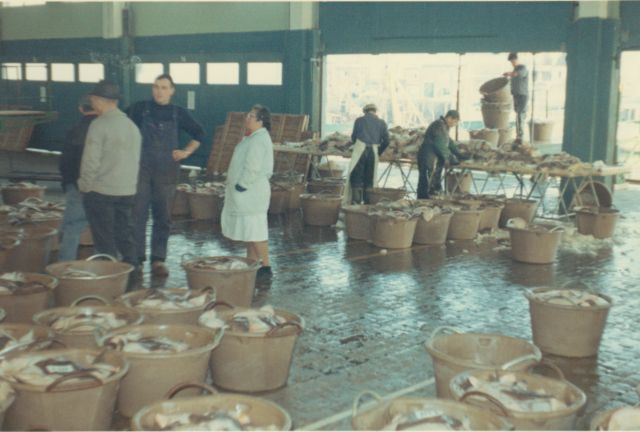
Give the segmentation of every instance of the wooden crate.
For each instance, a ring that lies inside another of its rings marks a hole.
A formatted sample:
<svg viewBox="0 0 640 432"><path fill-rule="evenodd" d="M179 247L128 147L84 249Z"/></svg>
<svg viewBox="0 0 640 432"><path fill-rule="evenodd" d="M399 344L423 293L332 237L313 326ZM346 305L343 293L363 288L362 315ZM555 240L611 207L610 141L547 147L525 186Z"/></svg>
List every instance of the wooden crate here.
<svg viewBox="0 0 640 432"><path fill-rule="evenodd" d="M207 174L214 174L225 173L228 169L235 147L242 139L244 135L244 121L246 113L234 112L229 112L224 125L216 128L214 141L207 166ZM300 141L303 133L308 125L308 115L281 114L271 114L272 120L270 135L274 144L286 141ZM274 172L294 170L301 173L307 173L311 156L303 154L285 154L277 151L274 156Z"/></svg>
<svg viewBox="0 0 640 432"><path fill-rule="evenodd" d="M235 147L241 140L244 135L244 120L247 113L237 112L229 112L221 132L219 141L214 138L214 142L207 167L207 173L212 174L225 173L228 169Z"/></svg>

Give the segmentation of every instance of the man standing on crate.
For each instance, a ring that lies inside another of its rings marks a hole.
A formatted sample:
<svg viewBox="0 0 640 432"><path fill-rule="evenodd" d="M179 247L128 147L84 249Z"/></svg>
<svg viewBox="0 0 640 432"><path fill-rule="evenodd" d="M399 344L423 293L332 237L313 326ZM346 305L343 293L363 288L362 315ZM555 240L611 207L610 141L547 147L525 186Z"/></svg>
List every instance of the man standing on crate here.
<svg viewBox="0 0 640 432"><path fill-rule="evenodd" d="M419 176L417 195L417 199L428 199L434 195L442 192L442 171L451 165L455 165L459 164L459 160L464 160L468 158L460 153L455 142L449 137L449 130L458 124L460 116L457 110L449 110L444 117L441 117L430 124L425 133L424 140L418 151L417 157Z"/></svg>
<svg viewBox="0 0 640 432"><path fill-rule="evenodd" d="M377 108L375 104L366 104L363 109L364 115L356 119L352 133L351 140L354 144L348 172L348 180L343 199L344 204L369 204L369 198L368 189L372 187L377 180L377 172L378 158L389 145L389 135L386 123L377 116Z"/></svg>
<svg viewBox="0 0 640 432"><path fill-rule="evenodd" d="M504 73L503 76L511 78L511 91L514 103L514 110L516 113L516 137L520 144L523 138L523 125L525 122L525 117L527 108L528 96L528 71L525 65L519 63L517 53L513 52L508 55L508 61L513 65L513 71Z"/></svg>
<svg viewBox="0 0 640 432"><path fill-rule="evenodd" d="M172 77L166 73L155 78L152 89L152 100L138 102L127 108L127 114L139 126L143 139L138 186L134 211L135 225L135 236L138 258L141 265L146 259L146 228L150 209L152 214L153 222L151 241L151 271L154 276L166 277L169 273L165 263L168 241L171 225L171 212L177 184L179 179L180 161L189 157L197 150L204 138L204 130L192 117L187 110L171 103L171 99L175 92L175 87ZM179 131L185 132L192 138L183 150L179 148Z"/></svg>

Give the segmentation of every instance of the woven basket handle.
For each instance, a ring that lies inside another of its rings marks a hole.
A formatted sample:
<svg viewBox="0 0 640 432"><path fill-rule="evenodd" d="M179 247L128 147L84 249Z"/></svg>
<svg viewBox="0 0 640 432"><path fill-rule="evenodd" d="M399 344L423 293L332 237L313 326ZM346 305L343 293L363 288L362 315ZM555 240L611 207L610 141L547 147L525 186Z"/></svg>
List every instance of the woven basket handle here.
<svg viewBox="0 0 640 432"><path fill-rule="evenodd" d="M372 391L367 390L358 394L355 398L353 402L352 409L352 417L356 416L365 396L368 396L374 399L378 402L382 401L382 397L377 393Z"/></svg>
<svg viewBox="0 0 640 432"><path fill-rule="evenodd" d="M73 307L77 306L81 303L88 300L96 300L101 302L105 305L109 305L110 304L105 298L95 295L87 295L78 298L71 303L72 308Z"/></svg>
<svg viewBox="0 0 640 432"><path fill-rule="evenodd" d="M492 403L494 405L500 410L502 416L507 417L509 416L509 412L503 403L496 398L484 392L476 390L472 390L474 391L469 391L464 393L459 399L460 402L464 402L468 397L472 396L476 396L481 397Z"/></svg>
<svg viewBox="0 0 640 432"><path fill-rule="evenodd" d="M114 257L108 254L96 254L87 258L86 261L92 261L99 258L105 258L113 262L117 262L118 260Z"/></svg>
<svg viewBox="0 0 640 432"><path fill-rule="evenodd" d="M533 363L528 366L526 370L530 373L535 373L536 368L544 368L552 370L557 376L557 378L563 381L566 381L566 377L560 368L556 365L544 359L536 363Z"/></svg>
<svg viewBox="0 0 640 432"><path fill-rule="evenodd" d="M171 399L177 395L180 392L186 389L192 388L196 388L213 395L217 394L219 392L214 388L206 384L202 383L190 382L185 383L180 383L176 385L169 390L167 392L164 397L166 399Z"/></svg>
<svg viewBox="0 0 640 432"><path fill-rule="evenodd" d="M208 311L213 309L217 307L218 306L222 306L226 307L230 309L234 309L236 307L232 305L231 304L221 300L216 300L209 303L205 306L204 311Z"/></svg>
<svg viewBox="0 0 640 432"><path fill-rule="evenodd" d="M189 253L185 253L181 255L181 264L184 264L185 262L190 260L195 257L193 254Z"/></svg>
<svg viewBox="0 0 640 432"><path fill-rule="evenodd" d="M591 287L587 284L581 281L567 281L560 287L563 289L568 289L573 286L575 286L577 290L578 289L584 290L587 291L591 291Z"/></svg>
<svg viewBox="0 0 640 432"><path fill-rule="evenodd" d="M504 370L508 370L520 364L524 363L529 362L534 364L540 362L540 359L534 354L527 354L522 356L515 358L501 365L500 369Z"/></svg>
<svg viewBox="0 0 640 432"><path fill-rule="evenodd" d="M288 321L283 323L282 323L270 329L265 335L267 337L277 337L279 332L283 329L289 327L295 327L297 328L296 335L302 334L303 328L300 323L293 321Z"/></svg>
<svg viewBox="0 0 640 432"><path fill-rule="evenodd" d="M95 382L89 385L81 388L84 390L87 389L101 386L104 382L102 380L94 375L90 371L84 370L80 371L77 371L63 376L57 379L46 387L45 392L49 393L53 391L53 389L62 383L72 379L81 378L88 378L94 380Z"/></svg>
<svg viewBox="0 0 640 432"><path fill-rule="evenodd" d="M431 334L428 341L432 341L436 336L447 334L457 334L462 332L457 328L449 326L440 326L435 329Z"/></svg>

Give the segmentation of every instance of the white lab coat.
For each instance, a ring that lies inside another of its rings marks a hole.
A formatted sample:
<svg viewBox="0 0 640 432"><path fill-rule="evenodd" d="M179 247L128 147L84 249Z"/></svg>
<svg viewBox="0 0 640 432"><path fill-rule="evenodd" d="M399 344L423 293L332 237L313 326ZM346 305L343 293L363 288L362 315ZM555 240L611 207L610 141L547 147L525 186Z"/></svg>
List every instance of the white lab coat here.
<svg viewBox="0 0 640 432"><path fill-rule="evenodd" d="M222 234L232 240L248 242L266 241L268 237L268 229L267 212L269 207L271 190L269 180L273 172L273 145L268 131L264 128L260 128L242 140L235 148L227 174L227 181L224 205L221 218ZM235 189L236 184L246 188L245 192L240 192Z"/></svg>

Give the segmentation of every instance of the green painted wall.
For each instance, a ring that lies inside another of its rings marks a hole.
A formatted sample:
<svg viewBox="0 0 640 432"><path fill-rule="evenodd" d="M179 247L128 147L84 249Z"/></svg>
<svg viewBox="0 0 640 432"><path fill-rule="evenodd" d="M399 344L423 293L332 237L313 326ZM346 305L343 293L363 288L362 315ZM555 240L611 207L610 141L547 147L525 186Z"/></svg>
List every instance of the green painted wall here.
<svg viewBox="0 0 640 432"><path fill-rule="evenodd" d="M50 3L41 6L19 7L0 7L1 32L0 36L3 41L14 40L69 38L102 37L102 3Z"/></svg>
<svg viewBox="0 0 640 432"><path fill-rule="evenodd" d="M149 36L187 34L271 31L289 30L289 2L170 2L165 3L153 2L135 2L130 5L133 15L134 32L135 36Z"/></svg>

